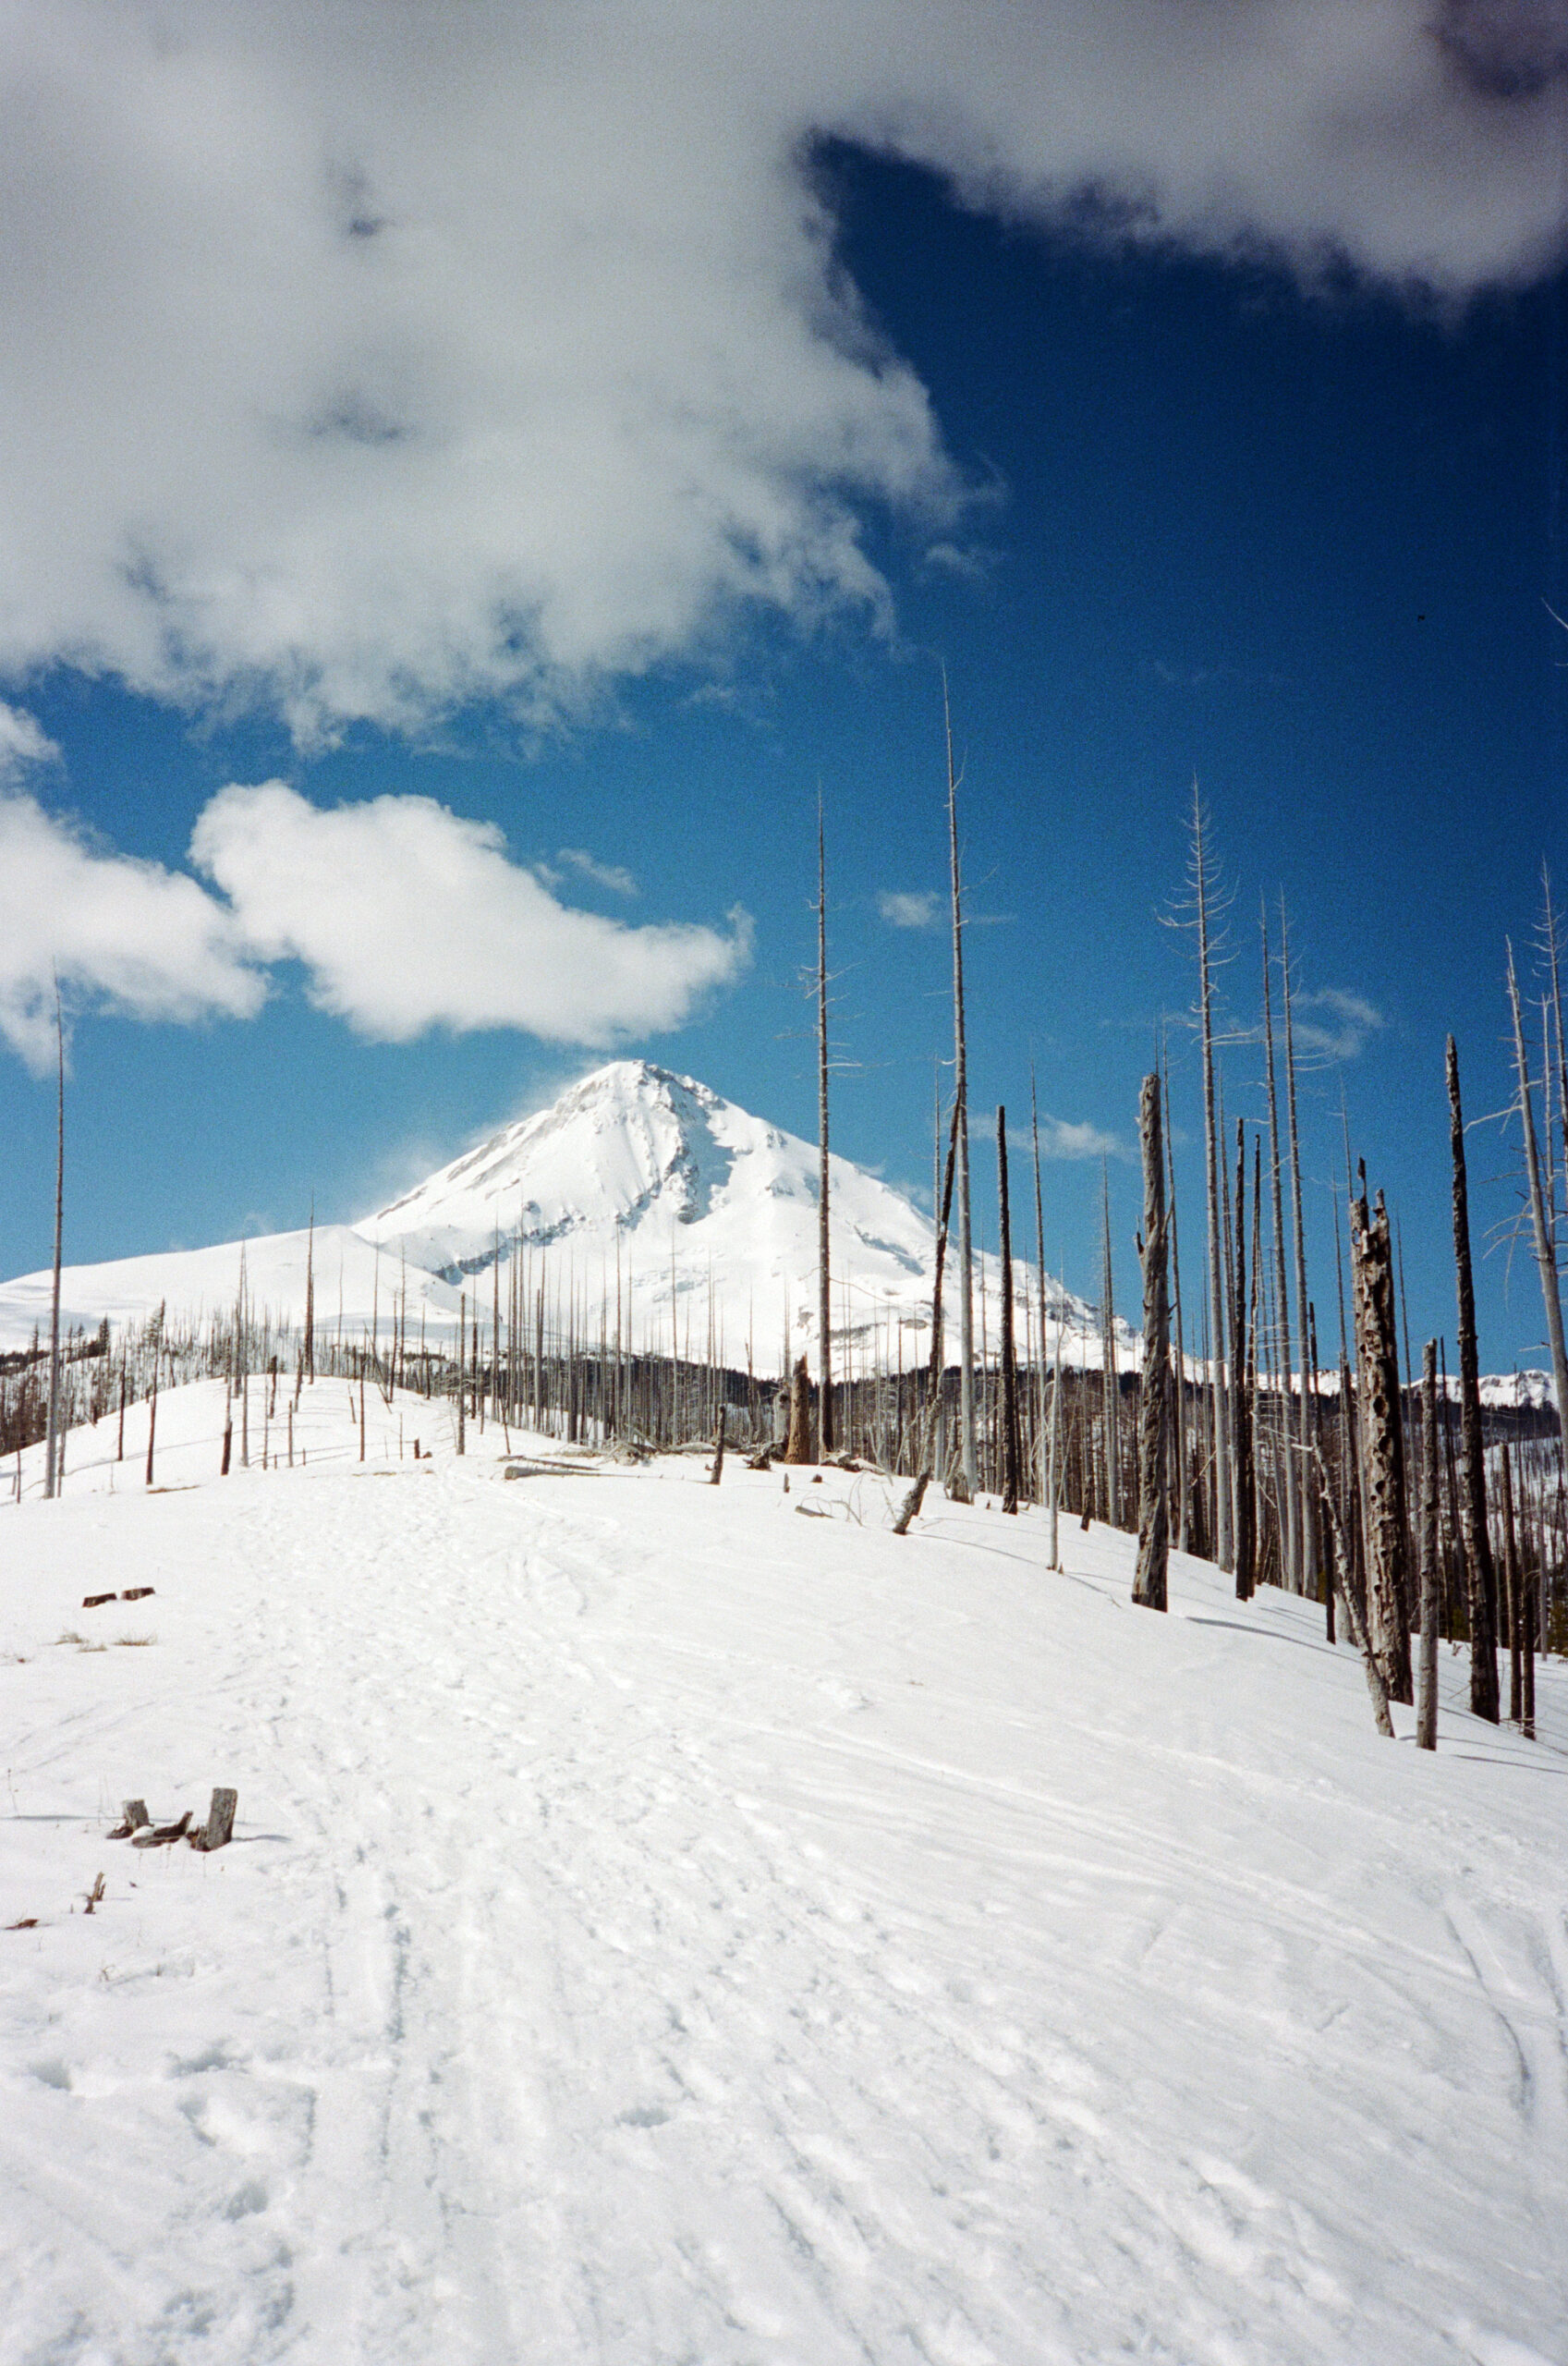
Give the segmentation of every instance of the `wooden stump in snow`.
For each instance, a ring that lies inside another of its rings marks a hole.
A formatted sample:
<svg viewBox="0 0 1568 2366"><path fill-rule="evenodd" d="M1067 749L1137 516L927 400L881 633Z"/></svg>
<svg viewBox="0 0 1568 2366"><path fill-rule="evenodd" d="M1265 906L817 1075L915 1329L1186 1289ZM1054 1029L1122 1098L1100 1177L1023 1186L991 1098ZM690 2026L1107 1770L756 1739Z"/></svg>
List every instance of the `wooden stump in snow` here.
<svg viewBox="0 0 1568 2366"><path fill-rule="evenodd" d="M237 1803L237 1791L232 1788L213 1787L206 1825L190 1836L190 1847L204 1852L215 1850L228 1844L231 1838Z"/></svg>

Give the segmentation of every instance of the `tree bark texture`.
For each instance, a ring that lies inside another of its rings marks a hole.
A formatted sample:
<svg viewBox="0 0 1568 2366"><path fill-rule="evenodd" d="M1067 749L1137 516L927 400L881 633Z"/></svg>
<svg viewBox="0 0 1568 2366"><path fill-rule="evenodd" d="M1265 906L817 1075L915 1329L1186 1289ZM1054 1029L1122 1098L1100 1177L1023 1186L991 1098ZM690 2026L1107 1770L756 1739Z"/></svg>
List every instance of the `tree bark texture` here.
<svg viewBox="0 0 1568 2366"><path fill-rule="evenodd" d="M1422 1475L1420 1546L1420 1645L1416 1739L1418 1748L1434 1751L1437 1745L1437 1705L1439 1595L1438 1538L1438 1431L1437 1341L1427 1340L1423 1359L1423 1409L1424 1453Z"/></svg>
<svg viewBox="0 0 1568 2366"><path fill-rule="evenodd" d="M1390 1226L1381 1193L1369 1215L1364 1184L1360 1196L1352 1201L1350 1218L1354 1309L1356 1333L1367 1517L1369 1640L1391 1697L1408 1704L1415 1699L1409 1639L1411 1597L1404 1460L1400 1412L1396 1317Z"/></svg>
<svg viewBox="0 0 1568 2366"><path fill-rule="evenodd" d="M1004 1105L999 1104L997 1112L997 1136L999 1172L1000 1250L1002 1306L1000 1348L1003 1436L1003 1511L1016 1515L1019 1503L1019 1423L1017 1401L1009 1191Z"/></svg>
<svg viewBox="0 0 1568 2366"><path fill-rule="evenodd" d="M1459 1072L1455 1039L1450 1034L1446 1047L1446 1075L1450 1108L1461 1423L1460 1526L1465 1564L1467 1611L1471 1647L1471 1706L1473 1714L1492 1723L1499 1722L1500 1707L1496 1646L1496 1579L1488 1530L1483 1429L1478 1384L1478 1358L1467 1203L1467 1179Z"/></svg>
<svg viewBox="0 0 1568 2366"><path fill-rule="evenodd" d="M809 1378L806 1355L802 1353L794 1368L792 1378L789 1430L784 1457L786 1464L804 1465L811 1461L811 1416Z"/></svg>
<svg viewBox="0 0 1568 2366"><path fill-rule="evenodd" d="M1143 1277L1143 1349L1138 1417L1138 1544L1133 1597L1135 1604L1166 1611L1169 1540L1168 1459L1169 1353L1168 1230L1160 1080L1157 1072L1145 1077L1140 1092L1139 1122L1144 1179L1143 1224L1139 1243Z"/></svg>

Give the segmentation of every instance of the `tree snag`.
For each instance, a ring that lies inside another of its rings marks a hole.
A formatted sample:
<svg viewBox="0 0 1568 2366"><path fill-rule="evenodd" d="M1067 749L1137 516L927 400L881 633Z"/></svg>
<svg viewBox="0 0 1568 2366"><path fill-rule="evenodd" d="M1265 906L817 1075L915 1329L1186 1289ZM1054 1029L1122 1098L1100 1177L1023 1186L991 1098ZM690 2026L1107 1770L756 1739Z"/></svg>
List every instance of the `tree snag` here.
<svg viewBox="0 0 1568 2366"><path fill-rule="evenodd" d="M1165 1193L1160 1079L1156 1071L1144 1078L1140 1093L1139 1124L1144 1178L1143 1225L1138 1242L1143 1275L1143 1349L1138 1417L1138 1546L1133 1602L1162 1612L1166 1610L1169 1528L1167 1467L1169 1378L1168 1216Z"/></svg>

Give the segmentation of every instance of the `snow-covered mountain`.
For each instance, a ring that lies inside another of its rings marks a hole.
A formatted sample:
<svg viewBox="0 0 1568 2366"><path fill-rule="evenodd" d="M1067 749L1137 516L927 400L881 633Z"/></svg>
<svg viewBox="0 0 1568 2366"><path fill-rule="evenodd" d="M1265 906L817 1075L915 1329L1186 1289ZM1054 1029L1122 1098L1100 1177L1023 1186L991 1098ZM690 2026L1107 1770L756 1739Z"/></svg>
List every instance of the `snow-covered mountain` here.
<svg viewBox="0 0 1568 2366"><path fill-rule="evenodd" d="M548 1309L574 1295L595 1328L602 1300L614 1310L619 1287L625 1337L668 1353L674 1308L682 1352L707 1355L711 1312L714 1344L726 1360L770 1372L813 1339L817 1308L818 1153L814 1146L749 1114L697 1081L637 1059L610 1063L571 1087L546 1111L510 1126L356 1226L320 1228L315 1236L316 1319L359 1336L377 1311L383 1327L406 1292L410 1323L436 1337L453 1323L463 1290L480 1312L508 1302L515 1274L532 1304L542 1288ZM917 1361L927 1353L934 1263L932 1220L877 1177L837 1156L831 1160L830 1202L834 1334L858 1355ZM67 1269L62 1291L66 1321L85 1329L143 1319L159 1306L195 1323L235 1303L242 1244L234 1244ZM293 1231L244 1243L250 1303L286 1323L304 1316L307 1235ZM0 1347L19 1347L48 1325L49 1277L45 1272L0 1286ZM1098 1361L1098 1323L1089 1307L1047 1281L1048 1348L1063 1323L1065 1356ZM978 1319L996 1340L999 1302L994 1261L984 1261ZM1037 1304L1033 1268L1018 1268L1018 1299ZM1118 1324L1120 1357L1134 1360L1132 1335Z"/></svg>

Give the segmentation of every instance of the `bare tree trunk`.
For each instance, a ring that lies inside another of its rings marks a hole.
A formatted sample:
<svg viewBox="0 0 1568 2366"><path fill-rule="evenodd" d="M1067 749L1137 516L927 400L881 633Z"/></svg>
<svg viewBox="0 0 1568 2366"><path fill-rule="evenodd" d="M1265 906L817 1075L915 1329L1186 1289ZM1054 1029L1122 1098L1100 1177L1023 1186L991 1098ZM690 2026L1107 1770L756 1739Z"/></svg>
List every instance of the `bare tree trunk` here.
<svg viewBox="0 0 1568 2366"><path fill-rule="evenodd" d="M1285 1482L1280 1492L1285 1585L1297 1594L1305 1591L1304 1566L1300 1551L1297 1481L1299 1459L1293 1449L1296 1432L1291 1388L1291 1334L1282 1206L1282 1151L1277 1094L1267 920L1266 911L1261 915L1265 1037L1276 1297L1278 1304L1278 1350L1274 1361L1280 1379Z"/></svg>
<svg viewBox="0 0 1568 2366"><path fill-rule="evenodd" d="M1358 1601L1351 1554L1319 1449L1314 1445L1314 1461L1320 1479L1323 1506L1328 1524L1335 1580L1357 1651L1362 1660L1378 1730L1386 1738L1396 1738L1391 1714L1389 1691L1377 1656L1370 1644L1363 1604Z"/></svg>
<svg viewBox="0 0 1568 2366"><path fill-rule="evenodd" d="M1426 1449L1423 1467L1420 1551L1421 1577L1419 1675L1416 1737L1417 1747L1431 1751L1437 1747L1439 1583L1438 1551L1437 1341L1427 1340L1423 1359L1423 1415Z"/></svg>
<svg viewBox="0 0 1568 2366"><path fill-rule="evenodd" d="M460 1292L460 1307L458 1335L458 1356L456 1380L456 1452L460 1457L466 1456L466 1405L465 1372L468 1334L466 1292Z"/></svg>
<svg viewBox="0 0 1568 2366"><path fill-rule="evenodd" d="M1234 1557L1236 1598L1250 1599L1256 1586L1256 1482L1252 1394L1247 1383L1248 1349L1246 1240L1245 1125L1239 1118L1236 1127L1237 1153L1234 1235L1234 1297L1232 1306L1231 1402L1234 1503Z"/></svg>
<svg viewBox="0 0 1568 2366"><path fill-rule="evenodd" d="M831 1347L829 1117L829 1067L827 1018L825 920L825 851L821 799L819 795L818 978L819 1124L820 1147L819 1214L819 1336L820 1452L824 1458L835 1445Z"/></svg>
<svg viewBox="0 0 1568 2366"><path fill-rule="evenodd" d="M966 1092L966 1047L963 980L961 872L956 824L956 787L945 667L942 677L948 791L954 977L955 1102L959 1213L960 1343L959 1411L960 1433L959 1485L949 1490L956 1500L972 1501L978 1482L973 1371L973 1286L970 1176Z"/></svg>
<svg viewBox="0 0 1568 2366"><path fill-rule="evenodd" d="M1544 1201L1529 1075L1523 1031L1520 1003L1511 944L1508 948L1508 988L1514 1042L1518 1106L1523 1127L1536 1253L1543 1300L1564 1464L1568 1468L1568 1351L1565 1343L1554 1242Z"/></svg>
<svg viewBox="0 0 1568 2366"><path fill-rule="evenodd" d="M1017 1403L1009 1189L1004 1106L999 1104L997 1114L1001 1245L1000 1268L1002 1299L1000 1352L1003 1436L1002 1443L1002 1487L1003 1513L1017 1514L1019 1500L1019 1430Z"/></svg>
<svg viewBox="0 0 1568 2366"><path fill-rule="evenodd" d="M1523 1723L1523 1672L1520 1566L1509 1446L1505 1441L1500 1454L1500 1483L1503 1549L1503 1598L1506 1608L1506 1637L1510 1665L1509 1718L1516 1726Z"/></svg>
<svg viewBox="0 0 1568 2366"><path fill-rule="evenodd" d="M1106 1486L1106 1520L1112 1527L1120 1526L1119 1473L1119 1388L1115 1357L1113 1286L1109 1209L1108 1161L1102 1161L1102 1276L1101 1303L1102 1362L1102 1404Z"/></svg>
<svg viewBox="0 0 1568 2366"><path fill-rule="evenodd" d="M1173 1422L1175 1494L1175 1549L1185 1554L1188 1550L1189 1522L1187 1452L1186 1376L1181 1289L1173 1145L1168 1135L1166 1143L1171 1287L1175 1330L1171 1409ZM1162 1107L1169 1110L1168 1059L1164 1060Z"/></svg>
<svg viewBox="0 0 1568 2366"><path fill-rule="evenodd" d="M1157 1071L1145 1077L1140 1094L1139 1124L1144 1178L1143 1224L1138 1244L1143 1274L1143 1349L1138 1417L1139 1483L1138 1547L1133 1597L1135 1604L1166 1611L1169 1532L1167 1459L1167 1412L1169 1397L1169 1313L1167 1282L1167 1226L1160 1080Z"/></svg>
<svg viewBox="0 0 1568 2366"><path fill-rule="evenodd" d="M789 1428L784 1457L786 1464L806 1465L811 1461L811 1417L809 1376L806 1355L802 1352L794 1369L792 1375Z"/></svg>
<svg viewBox="0 0 1568 2366"><path fill-rule="evenodd" d="M62 1457L60 1431L60 1385L61 1380L60 1318L63 1234L64 1115L63 1023L57 974L55 978L57 1066L57 1158L52 1284L49 1376L44 1488L44 1499L53 1499L58 1491Z"/></svg>
<svg viewBox="0 0 1568 2366"><path fill-rule="evenodd" d="M1307 1308L1304 1213L1299 1152L1293 1016L1286 920L1282 896L1281 909L1282 1004L1284 1022L1288 1135L1292 1175L1292 1210L1297 1309L1302 1335L1300 1431L1302 1451L1295 1467L1299 1490L1299 1534L1304 1589L1315 1587L1317 1576L1316 1494L1308 1462L1316 1441L1317 1395L1315 1358L1307 1355ZM1333 1601L1332 1584L1324 1589L1331 1617Z"/></svg>
<svg viewBox="0 0 1568 2366"><path fill-rule="evenodd" d="M1414 1693L1409 1641L1410 1595L1404 1463L1400 1421L1397 1338L1389 1221L1380 1192L1369 1216L1362 1168L1362 1192L1350 1210L1353 1288L1356 1329L1367 1511L1369 1638L1391 1697L1410 1703Z"/></svg>
<svg viewBox="0 0 1568 2366"><path fill-rule="evenodd" d="M1198 916L1201 1051L1203 1078L1209 1293L1212 1309L1215 1351L1213 1370L1215 1554L1222 1569L1233 1567L1230 1443L1223 1359L1225 1294L1222 1276L1222 1238L1220 1207L1220 1149L1217 1130L1212 1037L1212 995L1207 878L1202 807L1195 779L1193 797L1193 859Z"/></svg>
<svg viewBox="0 0 1568 2366"><path fill-rule="evenodd" d="M1041 1171L1034 1066L1032 1059L1030 1068L1034 1198L1037 1235L1037 1283L1039 1360L1037 1380L1037 1440L1039 1499L1043 1505L1047 1499L1047 1364L1046 1337L1047 1308Z"/></svg>
<svg viewBox="0 0 1568 2366"><path fill-rule="evenodd" d="M1450 1109L1461 1421L1460 1525L1466 1572L1467 1613L1471 1647L1471 1710L1476 1715L1496 1724L1500 1716L1496 1640L1496 1583L1487 1518L1484 1437L1478 1385L1478 1359L1467 1204L1467 1180L1459 1073L1455 1040L1451 1034L1446 1043L1446 1076Z"/></svg>

